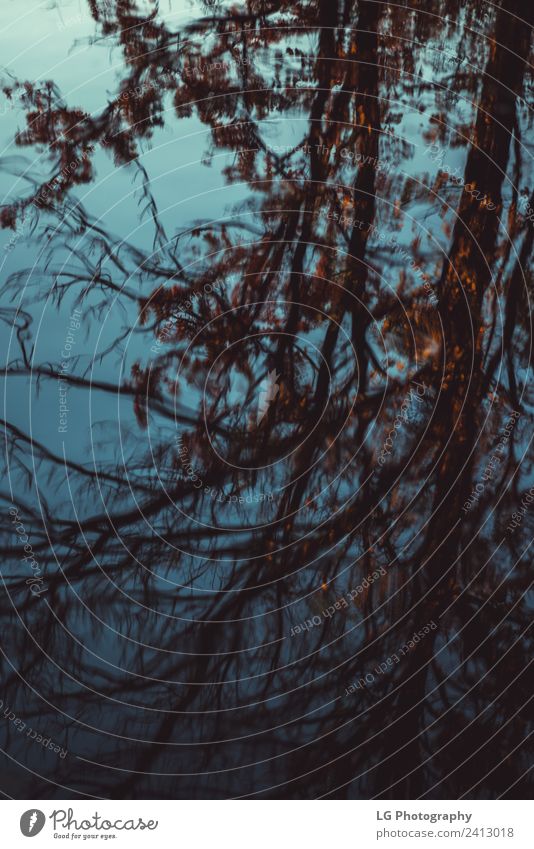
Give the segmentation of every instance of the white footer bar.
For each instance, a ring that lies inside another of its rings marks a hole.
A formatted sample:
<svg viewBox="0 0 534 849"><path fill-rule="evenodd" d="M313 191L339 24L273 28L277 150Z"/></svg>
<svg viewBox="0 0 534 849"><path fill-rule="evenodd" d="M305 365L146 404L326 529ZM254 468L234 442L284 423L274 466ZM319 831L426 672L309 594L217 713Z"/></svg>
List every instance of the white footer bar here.
<svg viewBox="0 0 534 849"><path fill-rule="evenodd" d="M303 847L351 847L365 849L373 846L418 849L444 849L448 847L508 847L515 849L533 848L531 805L528 801L285 801L281 800L219 801L156 800L114 801L7 801L2 802L2 845L9 847L27 846L44 847L70 844L125 847L138 846L234 849L299 849ZM35 838L35 843L29 844L28 838Z"/></svg>

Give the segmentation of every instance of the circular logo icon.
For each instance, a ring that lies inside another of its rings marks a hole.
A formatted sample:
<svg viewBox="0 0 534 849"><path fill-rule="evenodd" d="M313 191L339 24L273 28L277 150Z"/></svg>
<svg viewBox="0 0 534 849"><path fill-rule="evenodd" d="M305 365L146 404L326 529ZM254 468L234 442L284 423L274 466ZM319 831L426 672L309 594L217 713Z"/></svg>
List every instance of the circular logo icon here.
<svg viewBox="0 0 534 849"><path fill-rule="evenodd" d="M45 824L46 818L44 813L37 809L30 809L22 814L20 821L20 828L23 835L27 837L32 837L40 833Z"/></svg>

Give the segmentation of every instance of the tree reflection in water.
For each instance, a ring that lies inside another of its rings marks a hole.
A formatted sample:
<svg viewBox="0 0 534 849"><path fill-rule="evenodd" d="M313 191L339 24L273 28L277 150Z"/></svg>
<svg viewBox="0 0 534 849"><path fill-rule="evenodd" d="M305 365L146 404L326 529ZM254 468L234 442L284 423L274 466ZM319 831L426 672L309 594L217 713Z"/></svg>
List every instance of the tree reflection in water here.
<svg viewBox="0 0 534 849"><path fill-rule="evenodd" d="M394 4L329 0L289 3L204 4L180 26L180 16L141 12L132 2L88 2L95 29L84 62L105 38L122 60L113 97L96 74L88 83L100 106L85 110L54 81L26 86L19 105L25 124L14 139L30 168L1 208L11 247L5 252L3 319L11 334L6 357L3 702L28 724L69 749L65 759L35 749L11 722L2 722L6 792L21 798L63 797L458 798L528 798L533 789L529 765L532 634L529 572L532 402L529 395L532 228L530 169L531 4L442 2ZM21 538L27 535L47 589L29 592ZM58 387L68 401L65 430L58 430ZM8 511L13 503L24 529L17 531ZM77 328L68 323L74 307L82 314Z"/></svg>

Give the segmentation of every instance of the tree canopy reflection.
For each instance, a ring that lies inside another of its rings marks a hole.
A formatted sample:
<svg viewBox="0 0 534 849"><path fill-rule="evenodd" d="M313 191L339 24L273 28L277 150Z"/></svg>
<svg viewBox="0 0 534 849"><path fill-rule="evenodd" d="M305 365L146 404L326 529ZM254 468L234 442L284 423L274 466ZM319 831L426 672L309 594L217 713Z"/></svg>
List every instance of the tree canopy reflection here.
<svg viewBox="0 0 534 849"><path fill-rule="evenodd" d="M495 5L434 0L422 11L417 3L340 2L203 4L185 26L121 1L88 4L96 27L91 50L105 37L122 58L116 92L91 114L65 98L54 81L24 90L25 127L15 137L21 152L48 162L46 180L28 171L29 188L1 209L3 227L27 227L21 238L38 247L37 275L15 245L19 266L5 279L3 322L15 328L6 368L8 386L25 378L35 394L58 382L58 365L41 355L36 333L39 309L78 305L87 327L108 329L91 351L78 344L76 366L63 378L86 411L94 441L85 461L70 457L69 442L89 442L84 433L46 444L6 413L6 513L13 500L46 574L47 594L33 598L21 577L19 542L6 528L3 615L7 621L3 672L10 703L25 702L28 714L69 743L69 758L29 773L9 764L21 798L73 794L145 798L257 796L263 797L526 798L532 791L527 742L533 729L528 680L532 651L529 551L533 512L517 513L532 484L530 370L532 225L526 212L530 186L531 8L517 0ZM105 224L87 190L108 191L98 172L103 160L131 181L130 207L137 204L139 231ZM151 147L179 137L171 172L151 174ZM215 179L191 188L186 176L200 161ZM105 399L107 416L88 417L94 397ZM345 605L335 604L365 580L368 585ZM212 215L222 191L227 199L224 215ZM162 181L172 187L173 202L163 204ZM452 164L462 161L463 172L451 179ZM21 306L13 300L29 277Z"/></svg>

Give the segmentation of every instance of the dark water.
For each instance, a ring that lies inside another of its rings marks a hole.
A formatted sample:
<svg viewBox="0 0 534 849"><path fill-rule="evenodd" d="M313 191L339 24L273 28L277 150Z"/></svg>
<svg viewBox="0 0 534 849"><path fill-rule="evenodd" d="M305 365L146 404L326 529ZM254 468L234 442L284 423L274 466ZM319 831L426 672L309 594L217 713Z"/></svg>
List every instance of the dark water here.
<svg viewBox="0 0 534 849"><path fill-rule="evenodd" d="M532 460L531 313L534 210L532 154L532 2L312 0L308 2L140 4L116 0L45 9L29 1L7 5L2 31L2 313L4 327L2 589L1 791L14 798L498 798L529 798L532 793L532 615L531 552L534 494Z"/></svg>

